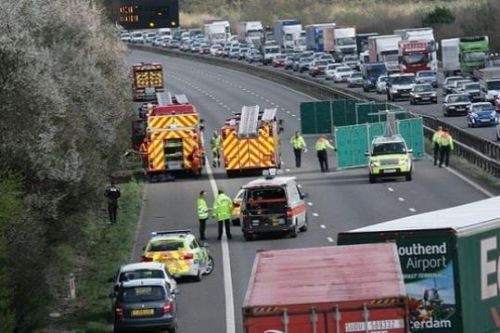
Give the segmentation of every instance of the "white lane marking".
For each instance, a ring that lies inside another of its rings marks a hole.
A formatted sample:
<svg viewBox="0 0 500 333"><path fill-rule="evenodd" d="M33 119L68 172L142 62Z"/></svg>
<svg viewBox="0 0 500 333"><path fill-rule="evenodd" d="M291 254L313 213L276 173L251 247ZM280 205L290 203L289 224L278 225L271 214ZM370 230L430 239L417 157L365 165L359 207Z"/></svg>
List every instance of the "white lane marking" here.
<svg viewBox="0 0 500 333"><path fill-rule="evenodd" d="M400 202L404 202L406 200L404 198L400 197L398 197L398 199Z"/></svg>
<svg viewBox="0 0 500 333"><path fill-rule="evenodd" d="M290 172L290 169L287 168L286 170L285 168L285 172Z"/></svg>
<svg viewBox="0 0 500 333"><path fill-rule="evenodd" d="M311 214L315 217L318 217L320 215L317 213L313 213Z"/></svg>
<svg viewBox="0 0 500 333"><path fill-rule="evenodd" d="M296 117L296 115L294 114L292 114L292 117Z"/></svg>
<svg viewBox="0 0 500 333"><path fill-rule="evenodd" d="M413 213L417 211L416 210L415 208L409 208L409 211Z"/></svg>
<svg viewBox="0 0 500 333"><path fill-rule="evenodd" d="M388 187L388 191L393 192L394 192L394 189L390 187Z"/></svg>
<svg viewBox="0 0 500 333"><path fill-rule="evenodd" d="M326 226L322 224L323 225L320 225L321 230L322 229L326 229Z"/></svg>
<svg viewBox="0 0 500 333"><path fill-rule="evenodd" d="M334 242L333 238L329 237L327 237L327 240L332 243Z"/></svg>
<svg viewBox="0 0 500 333"><path fill-rule="evenodd" d="M313 203L311 202L306 203L310 206L313 206Z"/></svg>
<svg viewBox="0 0 500 333"><path fill-rule="evenodd" d="M494 197L495 195L477 183L470 179L465 176L456 170L449 168L445 168L446 170L459 178L476 189L481 192L488 197Z"/></svg>
<svg viewBox="0 0 500 333"><path fill-rule="evenodd" d="M228 242L225 233L224 233L221 241L223 268L224 291L225 295L226 324L226 333L236 333L235 326L234 301L232 278L231 273L231 266ZM218 189L208 157L206 157L206 165L207 173L214 198L215 198L218 192Z"/></svg>
<svg viewBox="0 0 500 333"><path fill-rule="evenodd" d="M302 185L298 184L297 186L298 188L302 188Z"/></svg>

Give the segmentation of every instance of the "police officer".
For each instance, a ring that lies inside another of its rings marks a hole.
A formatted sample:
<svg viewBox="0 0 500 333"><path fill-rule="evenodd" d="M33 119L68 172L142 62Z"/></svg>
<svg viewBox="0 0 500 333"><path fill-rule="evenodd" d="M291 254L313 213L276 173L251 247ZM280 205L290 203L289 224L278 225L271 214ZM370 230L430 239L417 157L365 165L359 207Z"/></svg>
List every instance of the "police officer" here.
<svg viewBox="0 0 500 333"><path fill-rule="evenodd" d="M306 151L306 144L303 137L301 136L299 131L297 131L290 141L291 144L294 152L295 158L296 167L299 168L301 167L301 155L303 150Z"/></svg>
<svg viewBox="0 0 500 333"><path fill-rule="evenodd" d="M116 223L118 204L118 199L120 198L121 194L119 187L116 186L114 180L112 179L111 178L110 185L106 187L105 192L104 194L107 199L108 203L108 211L110 222L111 224Z"/></svg>
<svg viewBox="0 0 500 333"><path fill-rule="evenodd" d="M449 156L454 147L453 144L453 139L447 128L443 129L443 134L439 137L440 155L439 167L442 167L443 163L444 163L447 168L449 165Z"/></svg>
<svg viewBox="0 0 500 333"><path fill-rule="evenodd" d="M324 135L321 135L319 139L316 141L315 148L319 162L321 170L321 172L327 172L329 171L328 160L327 149L331 149L331 150L335 151L336 149L327 139Z"/></svg>
<svg viewBox="0 0 500 333"><path fill-rule="evenodd" d="M215 130L211 138L210 143L211 150L213 158L213 160L212 164L214 168L216 167L220 167L220 156L221 142L221 138L217 131Z"/></svg>
<svg viewBox="0 0 500 333"><path fill-rule="evenodd" d="M442 135L443 135L443 131L441 126L439 126L438 129L433 135L432 139L434 156L434 165L438 165L437 164L439 158L440 150L439 140Z"/></svg>
<svg viewBox="0 0 500 333"><path fill-rule="evenodd" d="M213 213L214 217L218 223L218 240L221 240L223 232L223 223L225 228L227 238L230 239L232 238L230 227L230 222L232 210L232 205L233 203L230 197L225 194L222 190L219 190L214 202L213 207Z"/></svg>
<svg viewBox="0 0 500 333"><path fill-rule="evenodd" d="M205 235L206 226L206 222L209 216L209 209L207 203L205 199L206 192L207 191L204 190L200 191L199 196L197 199L197 214L199 222L199 232L200 240L206 240Z"/></svg>

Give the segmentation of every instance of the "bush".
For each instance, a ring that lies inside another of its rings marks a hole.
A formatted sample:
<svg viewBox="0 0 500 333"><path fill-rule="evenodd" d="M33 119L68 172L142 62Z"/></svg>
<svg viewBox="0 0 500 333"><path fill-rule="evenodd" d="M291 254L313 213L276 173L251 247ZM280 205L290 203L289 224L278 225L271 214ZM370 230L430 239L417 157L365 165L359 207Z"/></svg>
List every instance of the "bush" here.
<svg viewBox="0 0 500 333"><path fill-rule="evenodd" d="M455 21L455 17L451 10L446 7L436 6L433 11L428 14L424 19L423 21L423 25L434 25L447 24L454 23Z"/></svg>

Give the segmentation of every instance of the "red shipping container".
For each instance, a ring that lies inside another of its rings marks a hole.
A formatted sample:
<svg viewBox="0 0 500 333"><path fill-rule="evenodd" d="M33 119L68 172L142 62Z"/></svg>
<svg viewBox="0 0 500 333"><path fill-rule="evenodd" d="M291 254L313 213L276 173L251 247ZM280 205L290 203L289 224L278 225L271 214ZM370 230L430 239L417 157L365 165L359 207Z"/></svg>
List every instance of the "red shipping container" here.
<svg viewBox="0 0 500 333"><path fill-rule="evenodd" d="M243 306L244 333L348 333L352 332L389 333L408 333L407 315L408 311L406 293L396 245L391 243L347 246L268 251L262 251L257 253Z"/></svg>

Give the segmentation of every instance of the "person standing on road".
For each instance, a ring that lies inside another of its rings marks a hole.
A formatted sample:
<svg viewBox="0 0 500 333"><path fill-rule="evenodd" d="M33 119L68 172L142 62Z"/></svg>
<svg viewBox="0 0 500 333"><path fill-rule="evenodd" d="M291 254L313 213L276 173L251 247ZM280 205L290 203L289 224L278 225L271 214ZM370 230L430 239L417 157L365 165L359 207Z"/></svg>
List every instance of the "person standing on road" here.
<svg viewBox="0 0 500 333"><path fill-rule="evenodd" d="M290 142L292 146L294 152L295 158L296 167L299 168L301 167L301 157L302 151L306 152L307 147L304 138L301 136L299 131L296 131L295 135L291 138Z"/></svg>
<svg viewBox="0 0 500 333"><path fill-rule="evenodd" d="M214 130L212 138L211 136L210 144L213 160L212 164L214 168L216 167L220 167L220 157L221 141L221 137L218 133L217 130Z"/></svg>
<svg viewBox="0 0 500 333"><path fill-rule="evenodd" d="M197 214L199 222L199 234L200 240L206 240L205 235L206 226L206 222L209 216L209 209L205 198L206 192L205 190L201 190L197 199Z"/></svg>
<svg viewBox="0 0 500 333"><path fill-rule="evenodd" d="M218 240L221 240L223 232L223 227L225 227L226 235L228 239L232 238L230 227L230 222L232 210L232 205L233 203L230 197L225 194L222 190L219 190L217 196L214 201L213 208L213 215L216 220L218 224Z"/></svg>
<svg viewBox="0 0 500 333"><path fill-rule="evenodd" d="M111 179L110 183L111 184L106 187L105 192L104 194L107 199L108 203L108 211L109 219L112 224L116 223L118 206L118 199L120 198L121 194L119 187L115 185L115 183L113 179Z"/></svg>
<svg viewBox="0 0 500 333"><path fill-rule="evenodd" d="M438 162L440 151L440 147L439 140L442 135L443 135L443 131L441 126L439 126L438 129L433 135L432 139L434 156L434 165L436 166Z"/></svg>
<svg viewBox="0 0 500 333"><path fill-rule="evenodd" d="M336 151L336 149L327 139L324 135L321 135L319 139L316 142L315 147L321 170L321 172L329 172L327 148L328 149L332 149L330 150Z"/></svg>
<svg viewBox="0 0 500 333"><path fill-rule="evenodd" d="M447 128L445 128L442 135L440 136L439 140L440 152L440 156L439 167L442 167L443 163L444 163L447 168L449 165L449 156L454 147L453 143L453 139Z"/></svg>

